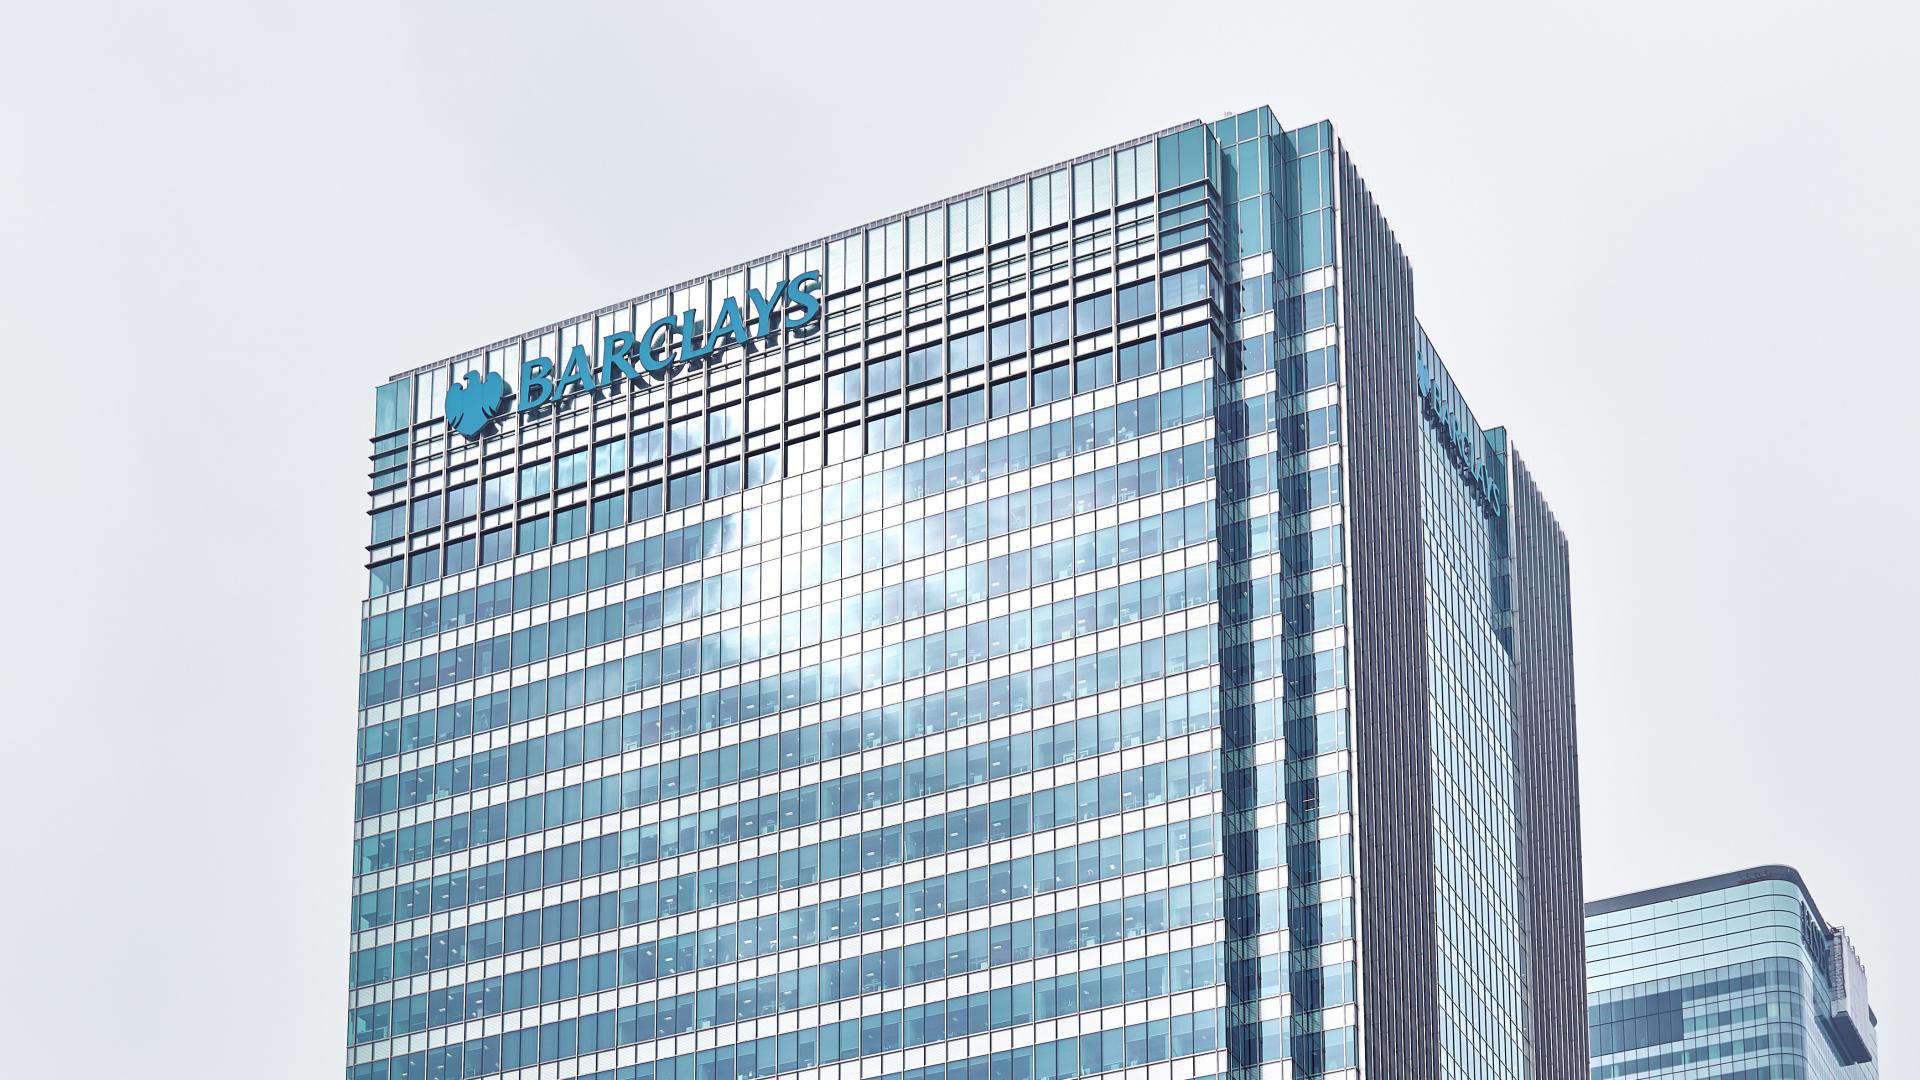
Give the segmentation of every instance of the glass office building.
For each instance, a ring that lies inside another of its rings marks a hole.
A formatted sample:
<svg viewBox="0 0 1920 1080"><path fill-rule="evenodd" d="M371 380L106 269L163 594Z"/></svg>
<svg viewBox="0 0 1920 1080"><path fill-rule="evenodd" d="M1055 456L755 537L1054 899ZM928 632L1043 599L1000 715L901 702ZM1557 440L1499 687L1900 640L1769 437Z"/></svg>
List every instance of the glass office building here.
<svg viewBox="0 0 1920 1080"><path fill-rule="evenodd" d="M1872 1080L1878 1076L1874 1016L1868 1004L1865 972L1844 930L1827 923L1798 873L1786 866L1765 866L1587 904L1588 990L1592 1079Z"/></svg>
<svg viewBox="0 0 1920 1080"><path fill-rule="evenodd" d="M1156 133L412 370L377 389L359 706L347 1074L350 1080L449 1078L1048 1080L1057 1077L1563 1077L1586 1068L1566 542L1505 430L1480 426L1416 318L1409 265L1328 123L1284 131L1265 108Z"/></svg>

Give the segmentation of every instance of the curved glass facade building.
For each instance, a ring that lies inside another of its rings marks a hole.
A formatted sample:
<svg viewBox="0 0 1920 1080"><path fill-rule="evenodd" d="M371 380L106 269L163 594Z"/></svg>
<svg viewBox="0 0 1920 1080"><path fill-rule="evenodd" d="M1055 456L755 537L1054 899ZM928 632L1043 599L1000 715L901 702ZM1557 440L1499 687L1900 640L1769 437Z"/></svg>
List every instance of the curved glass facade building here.
<svg viewBox="0 0 1920 1080"><path fill-rule="evenodd" d="M1480 425L1415 317L1410 267L1328 123L1284 131L1264 107L1214 123L1187 123L399 374L377 390L359 707L347 1075L352 1080L448 1078L1047 1080L1058 1077L1573 1077L1586 1067L1566 542L1506 431Z"/></svg>
<svg viewBox="0 0 1920 1080"><path fill-rule="evenodd" d="M1865 973L1843 929L1827 924L1798 873L1785 866L1766 866L1599 901L1587 906L1588 991L1593 1079L1734 1078L1745 1080L1869 1080L1878 1077L1874 1016L1868 1004Z"/></svg>

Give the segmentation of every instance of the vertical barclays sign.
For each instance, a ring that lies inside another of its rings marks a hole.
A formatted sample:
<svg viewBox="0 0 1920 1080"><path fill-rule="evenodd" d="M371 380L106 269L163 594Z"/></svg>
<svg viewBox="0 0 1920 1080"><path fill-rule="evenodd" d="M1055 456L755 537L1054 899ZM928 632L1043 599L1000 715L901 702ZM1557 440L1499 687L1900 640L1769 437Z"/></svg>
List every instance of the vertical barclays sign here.
<svg viewBox="0 0 1920 1080"><path fill-rule="evenodd" d="M800 330L817 322L821 312L821 275L815 270L776 284L769 295L750 288L745 308L734 296L725 298L709 327L696 309L655 320L640 336L623 330L604 337L597 362L586 344L575 344L563 366L550 357L529 358L521 364L517 394L511 393L501 373L469 371L446 391L445 415L448 425L471 439L480 435L493 421L509 412L509 396L517 398L512 411L523 413L560 404L576 392L613 387L623 375L631 385L664 378L674 369L694 365L725 347L767 338L782 330Z"/></svg>
<svg viewBox="0 0 1920 1080"><path fill-rule="evenodd" d="M1502 467L1489 448L1487 438L1459 401L1458 391L1444 371L1435 371L1423 348L1416 351L1416 381L1425 416L1445 436L1443 440L1461 475L1472 485L1486 514L1497 518L1503 514Z"/></svg>

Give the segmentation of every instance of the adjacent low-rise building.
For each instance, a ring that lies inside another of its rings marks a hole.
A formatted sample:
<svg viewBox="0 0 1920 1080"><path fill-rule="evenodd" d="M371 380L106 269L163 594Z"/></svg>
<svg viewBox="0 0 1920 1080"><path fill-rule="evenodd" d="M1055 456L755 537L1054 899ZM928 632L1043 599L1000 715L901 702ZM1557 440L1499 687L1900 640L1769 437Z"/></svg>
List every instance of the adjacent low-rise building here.
<svg viewBox="0 0 1920 1080"><path fill-rule="evenodd" d="M1874 1016L1868 1004L1865 972L1844 929L1826 922L1801 876L1790 867L1769 865L1601 900L1586 905L1591 1080L1706 1080L1867 1080L1878 1077Z"/></svg>

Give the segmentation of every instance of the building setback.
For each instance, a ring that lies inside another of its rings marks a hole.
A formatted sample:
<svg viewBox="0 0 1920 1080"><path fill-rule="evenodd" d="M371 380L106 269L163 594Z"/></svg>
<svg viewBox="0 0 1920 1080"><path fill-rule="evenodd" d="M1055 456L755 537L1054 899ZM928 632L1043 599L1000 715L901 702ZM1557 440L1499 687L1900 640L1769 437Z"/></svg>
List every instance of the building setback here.
<svg viewBox="0 0 1920 1080"><path fill-rule="evenodd" d="M1620 1077L1746 1080L1871 1080L1878 1076L1875 1017L1868 1005L1865 972L1844 930L1826 923L1799 873L1775 864L1597 901L1586 906L1588 991L1592 1080Z"/></svg>
<svg viewBox="0 0 1920 1080"><path fill-rule="evenodd" d="M413 370L377 389L361 669L348 1080L534 1075L626 1080L748 1080L759 1077L1043 1080L1147 1066L1155 1077L1571 1078L1585 1074L1578 803L1566 541L1506 430L1481 427L1417 320L1409 263L1328 123L1284 131L1265 107L1209 124L1189 123Z"/></svg>

